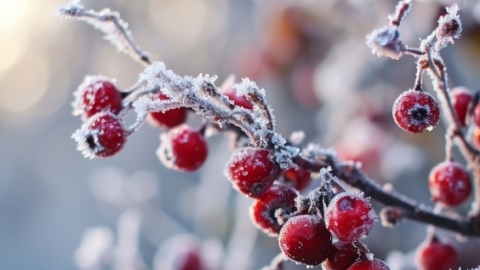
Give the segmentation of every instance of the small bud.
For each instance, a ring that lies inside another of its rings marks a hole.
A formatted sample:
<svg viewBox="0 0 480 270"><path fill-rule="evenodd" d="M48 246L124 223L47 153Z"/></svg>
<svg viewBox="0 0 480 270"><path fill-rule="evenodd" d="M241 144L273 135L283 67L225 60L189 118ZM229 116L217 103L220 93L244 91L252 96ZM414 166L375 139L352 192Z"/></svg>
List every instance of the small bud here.
<svg viewBox="0 0 480 270"><path fill-rule="evenodd" d="M405 47L400 38L400 34L397 27L390 26L376 30L367 36L367 40L366 44L372 49L372 53L377 54L377 56L386 56L391 58L395 60L399 59L403 54Z"/></svg>
<svg viewBox="0 0 480 270"><path fill-rule="evenodd" d="M447 46L448 42L454 43L453 38L459 38L462 30L462 26L460 18L458 14L459 8L456 4L446 8L447 14L439 18L438 22L437 33L436 35L441 47Z"/></svg>
<svg viewBox="0 0 480 270"><path fill-rule="evenodd" d="M403 214L401 210L399 208L395 207L386 207L381 210L380 214L380 218L382 226L392 228L396 227L398 224L403 218Z"/></svg>

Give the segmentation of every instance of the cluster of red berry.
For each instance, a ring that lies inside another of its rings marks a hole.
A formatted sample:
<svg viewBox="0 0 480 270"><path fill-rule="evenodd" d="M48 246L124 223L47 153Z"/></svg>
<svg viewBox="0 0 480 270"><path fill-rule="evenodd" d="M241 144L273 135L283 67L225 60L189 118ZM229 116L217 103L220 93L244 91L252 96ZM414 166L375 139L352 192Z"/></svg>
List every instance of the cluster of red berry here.
<svg viewBox="0 0 480 270"><path fill-rule="evenodd" d="M125 144L130 131L126 128L121 118L121 113L124 106L122 102L123 93L118 90L110 79L100 76L88 76L75 93L76 98L73 104L75 114L81 114L82 118L86 121L82 128L73 135L84 154L89 157L110 157L119 152ZM148 116L148 122L153 126L172 129L161 137L162 142L158 152L159 157L166 166L182 171L192 171L198 169L206 159L208 151L206 140L200 131L194 130L183 124L187 117L187 108L177 108L162 112L151 112ZM168 100L167 96L159 91L153 94L153 99Z"/></svg>
<svg viewBox="0 0 480 270"><path fill-rule="evenodd" d="M333 194L331 188L318 188L310 192L309 196L303 197L298 191L304 189L311 180L310 172L300 169L292 168L284 171L280 178L280 169L269 157L268 149L252 148L243 148L234 154L227 165L226 173L236 190L248 197L255 199L250 211L252 220L257 227L270 236L278 236L279 245L284 254L291 260L311 266L321 265L326 269L334 270L359 269L373 269L374 264L382 267L377 269L389 269L381 260L369 258L368 250L357 239L368 234L372 228L375 220L375 214L368 200L359 195L355 195L345 192ZM335 244L332 240L333 235L339 240ZM325 202L328 206L324 211L322 206ZM329 182L324 179L324 184Z"/></svg>
<svg viewBox="0 0 480 270"><path fill-rule="evenodd" d="M216 79L206 76L180 78L161 63L152 63L133 46L130 52L148 66L141 75L137 88L131 92L120 92L109 79L99 76L87 77L76 93L75 113L82 114L85 124L72 136L77 140L79 149L88 157L109 157L119 152L125 144L128 136L134 133L146 118L155 126L171 129L160 136L161 142L157 154L166 167L180 171L194 171L201 167L208 155L208 147L205 137L206 127L238 129L239 134L250 139L249 143L235 145L237 150L227 164L225 174L236 190L254 200L250 213L253 223L266 234L277 237L281 251L290 260L310 266L322 265L324 269L337 270L390 269L383 261L374 258L366 246L358 240L362 237L368 235L376 219L375 213L368 199L361 195L346 192L327 169L329 165L342 180L353 178L363 179L357 162L339 162L335 154L310 156L304 153L300 154L299 142L288 142L274 131L274 117L264 98L265 93L248 79L234 87L228 84L219 91L213 83ZM432 95L422 89L422 78L424 71L429 72L437 91L451 121L447 134L447 153L445 161L434 167L430 173L429 186L433 201L443 207L453 207L464 203L473 191L470 176L466 168L451 158L451 150L454 136L463 137L463 128L469 126L474 144L480 146L480 96L460 87L448 92L442 61L438 52L461 33L461 25L457 6L447 7L447 15L440 18L438 28L424 40L418 49L407 47L402 43L398 29L400 23L411 7L412 0L401 0L394 15L389 16L389 26L374 31L368 38L367 43L375 53L397 59L406 54L417 56L417 77L413 88L402 93L394 103L392 112L394 120L401 129L413 133L420 133L434 128L440 120L440 105ZM453 269L458 266L458 256L451 244L440 242L433 229L417 250L417 267L424 270ZM184 124L190 109L207 120L201 129L193 129ZM318 187L303 196L300 192L310 185L314 171L323 178ZM132 109L137 112L137 121L133 127L126 127L122 118ZM84 7L74 5L62 12L70 16L81 16ZM400 220L404 215L400 206L396 219ZM313 166L302 166L299 160L308 163ZM386 192L375 198L391 196ZM421 214L420 206L412 211ZM403 200L386 203L391 206ZM341 166L343 173L338 173Z"/></svg>
<svg viewBox="0 0 480 270"><path fill-rule="evenodd" d="M375 214L369 202L361 196L347 193L333 194L330 187L321 192L319 188L311 192L308 198L300 195L299 191L304 190L311 182L311 172L300 168L291 168L283 171L271 158L271 151L265 148L242 147L238 150L227 164L226 173L236 190L248 197L256 199L251 208L251 216L255 225L270 236L279 236L279 243L282 250L288 258L311 266L318 265L323 262L326 269L364 269L361 265L379 264L388 269L384 263L378 260L370 260L368 250L357 240L362 236L367 235L373 226ZM122 99L123 94L115 86L113 82L103 77L88 77L75 94L76 98L74 105L76 113L81 114L86 122L82 128L74 135L83 151L91 157L109 157L119 152L125 144L129 132L121 118L123 106ZM167 133L162 134L158 156L167 167L181 171L194 171L202 165L207 157L208 147L202 131L193 130L184 124L187 114L186 108L179 108L161 112L149 113L149 121L156 126L171 128ZM234 104L248 110L254 109L252 104L243 97L238 97L232 87L223 92ZM151 95L161 100L168 100L168 96L162 95L161 90ZM324 211L321 205L326 202L328 206ZM333 235L339 240L335 244L332 240ZM348 253L348 263L344 258Z"/></svg>
<svg viewBox="0 0 480 270"><path fill-rule="evenodd" d="M429 178L429 188L432 196L432 200L446 207L455 207L465 202L469 197L472 191L472 185L469 173L464 166L459 163L447 159L447 160L438 164L431 170ZM409 90L400 95L397 99L393 107L393 114L395 121L400 128L409 132L416 133L422 132L426 129L432 128L438 123L440 116L440 111L438 103L431 94L420 90ZM478 104L478 97L475 97L472 91L464 87L456 87L449 92L453 109L461 129L470 126L470 133L473 134L472 140L474 145L480 146L480 104ZM420 269L428 270L433 269L455 269L458 265L458 256L455 250L450 244L441 242L438 238L433 235L428 237L417 249L417 264Z"/></svg>

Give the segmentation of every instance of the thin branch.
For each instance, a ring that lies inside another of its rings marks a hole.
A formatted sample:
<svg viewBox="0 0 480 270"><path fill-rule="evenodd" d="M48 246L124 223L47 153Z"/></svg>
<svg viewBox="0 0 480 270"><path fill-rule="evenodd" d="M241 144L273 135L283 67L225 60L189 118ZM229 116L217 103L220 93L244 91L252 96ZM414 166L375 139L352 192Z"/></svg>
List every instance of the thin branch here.
<svg viewBox="0 0 480 270"><path fill-rule="evenodd" d="M294 160L295 163L305 169L313 171L321 171L319 169L331 167L332 171L331 173L348 184L360 190L373 199L387 206L393 206L401 208L404 214L407 218L457 232L463 235L480 237L480 224L476 224L472 221L452 219L452 218L436 214L428 207L417 203L413 200L392 191L388 192L383 189L378 184L363 173L356 166L352 166L352 162L343 162L330 158L325 158L325 163L317 163L307 160L299 155Z"/></svg>
<svg viewBox="0 0 480 270"><path fill-rule="evenodd" d="M140 49L133 40L131 33L128 29L128 24L121 19L119 14L108 9L104 9L98 12L91 10L85 10L83 6L76 1L73 1L68 4L57 9L56 14L57 16L65 18L72 18L84 21L90 24L95 28L98 29L105 34L105 38L115 45L119 51L125 52L137 61L141 63L145 66L151 64L148 53Z"/></svg>

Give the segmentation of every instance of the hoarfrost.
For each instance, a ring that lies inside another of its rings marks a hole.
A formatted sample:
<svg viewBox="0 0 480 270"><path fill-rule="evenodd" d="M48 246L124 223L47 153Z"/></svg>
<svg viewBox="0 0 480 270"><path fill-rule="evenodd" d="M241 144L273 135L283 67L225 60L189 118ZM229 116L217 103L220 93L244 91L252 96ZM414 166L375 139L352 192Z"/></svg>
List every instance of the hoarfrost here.
<svg viewBox="0 0 480 270"><path fill-rule="evenodd" d="M130 55L135 59L146 62L148 62L148 54L140 49L133 41L131 33L128 29L128 24L121 19L118 12L114 12L109 9L104 9L98 12L91 10L85 10L78 0L75 0L62 7L58 8L55 14L60 17L69 18L73 18L84 21L105 34L105 39L109 41L116 46L117 50L124 52Z"/></svg>

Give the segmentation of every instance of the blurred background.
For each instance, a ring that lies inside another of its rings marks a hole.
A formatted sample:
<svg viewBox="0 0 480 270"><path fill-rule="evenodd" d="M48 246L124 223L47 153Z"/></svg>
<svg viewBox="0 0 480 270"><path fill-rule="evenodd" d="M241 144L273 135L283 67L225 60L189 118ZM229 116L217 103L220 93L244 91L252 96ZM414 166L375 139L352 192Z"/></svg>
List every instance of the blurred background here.
<svg viewBox="0 0 480 270"><path fill-rule="evenodd" d="M121 153L110 159L91 160L83 158L70 136L81 124L81 120L71 114L72 94L85 75L101 74L116 79L117 86L123 90L134 84L143 67L102 39L102 34L82 22L57 18L53 15L57 7L67 2L58 0L0 0L0 269L167 269L176 252L196 251L211 269L257 269L267 264L279 251L276 239L265 236L251 224L248 211L252 201L237 194L223 175L224 165L231 153L226 136L209 137L210 154L205 165L198 172L185 174L167 170L155 156L161 130L146 125L131 138ZM128 25L137 44L179 75L216 74L218 85L230 74L255 80L266 92L277 119L277 130L287 138L292 131L304 130L307 141L335 148L340 156L361 161L366 172L380 183L392 183L397 190L422 203L431 205L427 184L428 171L444 158L444 125L421 135L407 134L396 127L391 117L391 106L398 95L413 85L415 66L412 58L405 57L398 61L375 57L365 45L365 36L374 29L387 24L387 14L393 12L396 1L374 0L242 0L83 0L84 7L98 10L107 7L119 12ZM480 66L480 1L458 0L464 28L461 40L441 52L447 64L450 86L463 85L477 91ZM376 257L387 260L392 269L413 269L412 252L425 236L425 225L407 221L394 230L383 228L378 222L368 238L364 239ZM417 1L401 28L404 42L414 47L435 28L437 20L451 1ZM459 250L463 267L479 266L480 244L445 233L445 237L454 240ZM197 126L200 119L190 116L189 123ZM458 209L460 213L468 212L468 203ZM289 262L288 269L305 269Z"/></svg>

